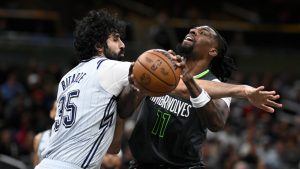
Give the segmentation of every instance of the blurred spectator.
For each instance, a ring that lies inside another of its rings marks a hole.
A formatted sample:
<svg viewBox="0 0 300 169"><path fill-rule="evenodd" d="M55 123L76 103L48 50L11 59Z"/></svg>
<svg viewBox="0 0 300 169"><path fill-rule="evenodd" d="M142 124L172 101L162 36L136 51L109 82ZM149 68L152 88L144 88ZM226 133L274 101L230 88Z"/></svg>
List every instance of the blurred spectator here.
<svg viewBox="0 0 300 169"><path fill-rule="evenodd" d="M177 37L173 29L169 27L166 23L168 22L169 17L166 11L162 10L155 16L156 23L152 26L150 27L149 32L147 34L149 41L150 45L146 48L159 48L167 50L170 49L174 49L178 42Z"/></svg>
<svg viewBox="0 0 300 169"><path fill-rule="evenodd" d="M17 152L18 154L16 147L16 146L13 139L13 135L12 131L8 128L4 128L0 130L0 154L3 154L14 157L17 157Z"/></svg>
<svg viewBox="0 0 300 169"><path fill-rule="evenodd" d="M6 81L5 82L5 83L0 86L1 94L4 101L7 102L14 98L15 96L19 94L23 94L24 92L24 88L22 84L18 81L18 76L16 72L11 72L8 76Z"/></svg>
<svg viewBox="0 0 300 169"><path fill-rule="evenodd" d="M249 165L247 163L243 161L239 161L234 164L233 169L250 169Z"/></svg>

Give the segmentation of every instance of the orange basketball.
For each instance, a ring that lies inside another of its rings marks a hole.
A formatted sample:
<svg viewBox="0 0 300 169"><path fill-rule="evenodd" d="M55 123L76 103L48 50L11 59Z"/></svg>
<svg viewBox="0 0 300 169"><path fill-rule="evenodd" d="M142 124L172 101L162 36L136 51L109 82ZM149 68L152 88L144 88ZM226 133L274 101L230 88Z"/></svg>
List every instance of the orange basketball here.
<svg viewBox="0 0 300 169"><path fill-rule="evenodd" d="M176 88L180 79L181 69L175 66L175 63L171 59L171 55L167 51L160 49L151 49L141 54L138 58L134 65L133 70L133 74L135 79L136 85L145 95L152 96L162 96L167 94Z"/></svg>

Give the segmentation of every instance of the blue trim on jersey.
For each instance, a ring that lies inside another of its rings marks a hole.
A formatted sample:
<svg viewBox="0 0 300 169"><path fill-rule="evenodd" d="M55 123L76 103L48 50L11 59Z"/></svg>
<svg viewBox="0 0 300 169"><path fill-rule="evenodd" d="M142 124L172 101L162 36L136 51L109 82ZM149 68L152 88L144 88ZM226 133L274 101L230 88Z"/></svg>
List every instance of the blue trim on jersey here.
<svg viewBox="0 0 300 169"><path fill-rule="evenodd" d="M99 56L94 56L88 59L86 59L80 60L81 64L83 62L88 62L96 58L100 57L101 58L105 58L106 59L104 55L97 55Z"/></svg>
<svg viewBox="0 0 300 169"><path fill-rule="evenodd" d="M101 133L94 144L93 144L92 148L89 152L86 158L81 166L82 168L86 169L89 165L95 154L106 132L107 126L102 130L102 132Z"/></svg>
<svg viewBox="0 0 300 169"><path fill-rule="evenodd" d="M82 165L80 166L85 169L89 166L89 165L93 158L105 134L107 129L111 126L113 118L113 116L114 112L113 111L110 115L109 113L111 108L113 104L116 99L116 98L114 95L110 100L108 104L105 109L104 114L104 115L101 121L99 130L103 129L99 136L94 143L88 154L85 159Z"/></svg>
<svg viewBox="0 0 300 169"><path fill-rule="evenodd" d="M97 69L98 69L103 61L107 60L106 57L105 59L99 60L97 63Z"/></svg>

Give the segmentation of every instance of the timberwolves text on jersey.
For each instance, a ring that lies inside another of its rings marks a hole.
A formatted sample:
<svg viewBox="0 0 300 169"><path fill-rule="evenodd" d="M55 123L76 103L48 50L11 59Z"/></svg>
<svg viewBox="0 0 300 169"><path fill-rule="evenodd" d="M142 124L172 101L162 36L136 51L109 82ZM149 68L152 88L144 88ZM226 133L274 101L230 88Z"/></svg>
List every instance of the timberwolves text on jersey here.
<svg viewBox="0 0 300 169"><path fill-rule="evenodd" d="M177 115L177 116L188 117L190 113L190 110L192 107L193 106L187 103L172 97L171 97L167 95L166 96L158 97L151 97L150 100L156 104L160 106Z"/></svg>

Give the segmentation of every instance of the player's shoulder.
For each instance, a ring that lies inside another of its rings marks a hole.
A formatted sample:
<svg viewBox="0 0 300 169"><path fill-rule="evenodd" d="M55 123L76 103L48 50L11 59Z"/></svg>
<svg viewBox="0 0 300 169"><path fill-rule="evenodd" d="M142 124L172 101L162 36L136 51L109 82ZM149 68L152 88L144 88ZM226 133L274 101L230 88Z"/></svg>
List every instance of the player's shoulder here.
<svg viewBox="0 0 300 169"><path fill-rule="evenodd" d="M132 62L124 61L112 60L108 59L107 61L104 61L111 64L115 64L114 65L116 64L121 65L130 65L131 63Z"/></svg>
<svg viewBox="0 0 300 169"><path fill-rule="evenodd" d="M120 69L121 70L126 70L130 67L131 63L132 62L125 61L121 61L113 60L107 59L109 60L106 60L102 63L103 64L98 66L100 67L111 69L118 70Z"/></svg>

